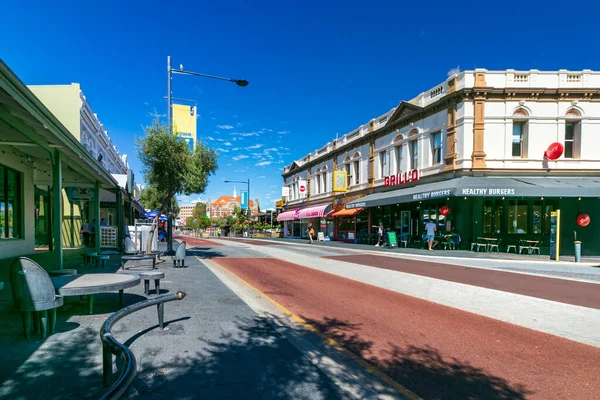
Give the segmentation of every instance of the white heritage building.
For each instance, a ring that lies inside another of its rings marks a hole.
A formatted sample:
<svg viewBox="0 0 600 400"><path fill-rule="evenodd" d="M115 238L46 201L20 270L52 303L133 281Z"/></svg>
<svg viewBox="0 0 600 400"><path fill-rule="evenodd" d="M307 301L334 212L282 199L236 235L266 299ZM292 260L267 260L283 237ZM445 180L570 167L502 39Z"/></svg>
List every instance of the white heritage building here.
<svg viewBox="0 0 600 400"><path fill-rule="evenodd" d="M385 227L409 243L419 244L425 220L432 218L438 222L439 231L456 231L463 239L463 248L480 236L494 236L503 239L504 246L523 240L540 240L547 250L550 242L550 212L561 209L561 252L571 252L574 228L580 240L600 234L600 125L600 71L492 71L477 69L454 74L442 83L399 105L388 112L284 168L284 191L289 189L285 210L277 219L285 223L285 236L303 237L308 222L330 239L372 243L376 225L383 221ZM335 170L346 170L346 192L335 192L333 178ZM577 215L587 213L592 222L584 227L576 225ZM599 246L589 240L583 251L598 253ZM445 206L450 212L442 216L438 209ZM555 159L556 150L563 153Z"/></svg>

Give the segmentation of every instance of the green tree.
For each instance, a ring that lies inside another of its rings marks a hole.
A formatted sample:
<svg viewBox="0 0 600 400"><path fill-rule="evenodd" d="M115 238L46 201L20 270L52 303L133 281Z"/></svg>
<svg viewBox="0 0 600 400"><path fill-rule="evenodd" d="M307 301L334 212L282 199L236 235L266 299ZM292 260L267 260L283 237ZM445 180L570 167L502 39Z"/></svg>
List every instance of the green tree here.
<svg viewBox="0 0 600 400"><path fill-rule="evenodd" d="M197 220L198 227L201 229L205 230L207 228L211 226L211 222L209 218L205 216L203 216Z"/></svg>
<svg viewBox="0 0 600 400"><path fill-rule="evenodd" d="M152 187L145 187L140 193L139 201L144 207L148 211L154 210L158 210L162 213L166 213L166 210L161 211L160 209L162 204L161 203L162 198L160 196L159 192L156 188ZM180 208L177 200L175 196L171 200L171 204L173 215L179 214Z"/></svg>
<svg viewBox="0 0 600 400"><path fill-rule="evenodd" d="M217 155L215 151L205 146L201 141L197 142L195 152L191 152L186 142L169 133L168 126L156 119L152 125L145 128L145 136L139 139L137 143L139 157L143 165L142 171L148 186L156 191L152 198L156 201L151 204L158 206L153 208L162 213L166 212L169 204L178 193L187 195L203 193L208 185L209 177L215 173L218 167L217 160ZM156 219L149 235L151 239L154 232L157 221ZM147 251L150 251L151 240L148 244ZM169 249L173 246L169 242Z"/></svg>
<svg viewBox="0 0 600 400"><path fill-rule="evenodd" d="M193 211L192 212L192 216L199 219L199 218L206 217L206 215L207 207L205 203L198 202L195 206Z"/></svg>

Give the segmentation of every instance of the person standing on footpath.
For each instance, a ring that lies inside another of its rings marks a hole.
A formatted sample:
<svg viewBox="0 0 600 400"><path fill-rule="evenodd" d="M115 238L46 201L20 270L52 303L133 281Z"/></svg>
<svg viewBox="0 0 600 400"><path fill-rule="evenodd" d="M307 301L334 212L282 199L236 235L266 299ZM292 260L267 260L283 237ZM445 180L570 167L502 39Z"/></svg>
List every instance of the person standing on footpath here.
<svg viewBox="0 0 600 400"><path fill-rule="evenodd" d="M306 233L307 231L309 238L309 243L312 244L313 244L313 240L314 230L312 224L313 223L309 223Z"/></svg>
<svg viewBox="0 0 600 400"><path fill-rule="evenodd" d="M428 250L431 250L439 243L433 239L435 239L435 233L437 229L436 225L431 218L430 218L428 223L425 225L426 233L426 237L428 244Z"/></svg>
<svg viewBox="0 0 600 400"><path fill-rule="evenodd" d="M377 226L372 226L378 228L378 240L376 245L374 246L377 247L382 246L384 243L384 227L382 222L379 222L381 223Z"/></svg>
<svg viewBox="0 0 600 400"><path fill-rule="evenodd" d="M87 222L83 222L81 228L81 233L83 237L83 241L84 247L88 247L90 242L90 234L89 225Z"/></svg>

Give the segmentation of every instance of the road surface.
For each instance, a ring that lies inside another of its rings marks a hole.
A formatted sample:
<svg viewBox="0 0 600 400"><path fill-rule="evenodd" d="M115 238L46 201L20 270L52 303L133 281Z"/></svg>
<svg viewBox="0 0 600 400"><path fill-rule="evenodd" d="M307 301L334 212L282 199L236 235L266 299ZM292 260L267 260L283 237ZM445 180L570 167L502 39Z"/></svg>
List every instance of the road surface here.
<svg viewBox="0 0 600 400"><path fill-rule="evenodd" d="M210 240L197 243L208 259L236 275L278 303L424 399L599 399L600 385L597 369L600 364L600 348L591 346L454 308L424 300L338 275L351 264L361 264L368 273L374 275L392 271L397 279L402 279L402 274L421 275L441 281L447 280L480 287L489 291L505 291L577 306L594 314L600 306L598 284L457 266L376 255L362 255L340 249L329 249L316 246L278 244L257 240ZM315 266L326 261L333 264L332 273L301 265L296 261L309 256ZM194 248L194 239L186 239L190 248Z"/></svg>

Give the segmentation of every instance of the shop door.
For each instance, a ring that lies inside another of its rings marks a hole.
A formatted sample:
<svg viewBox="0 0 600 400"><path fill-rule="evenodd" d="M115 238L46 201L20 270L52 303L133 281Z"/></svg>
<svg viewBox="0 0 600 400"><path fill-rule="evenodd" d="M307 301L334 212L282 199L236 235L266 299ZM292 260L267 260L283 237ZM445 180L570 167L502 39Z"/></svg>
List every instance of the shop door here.
<svg viewBox="0 0 600 400"><path fill-rule="evenodd" d="M405 236L410 236L411 234L411 212L409 211L401 211L400 222L400 237Z"/></svg>

